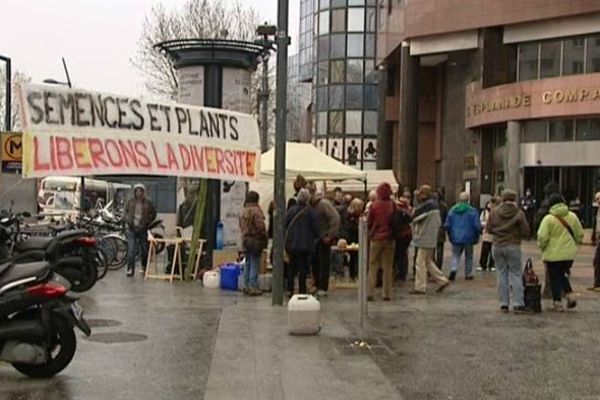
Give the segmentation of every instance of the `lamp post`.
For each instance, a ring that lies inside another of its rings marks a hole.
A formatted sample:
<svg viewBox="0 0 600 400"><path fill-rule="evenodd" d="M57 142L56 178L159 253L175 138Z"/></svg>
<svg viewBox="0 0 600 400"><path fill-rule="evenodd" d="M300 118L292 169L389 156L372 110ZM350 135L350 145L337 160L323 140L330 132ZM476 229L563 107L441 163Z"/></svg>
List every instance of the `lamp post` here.
<svg viewBox="0 0 600 400"><path fill-rule="evenodd" d="M256 31L261 38L256 40L255 43L262 45L264 50L261 56L262 58L262 86L258 93L258 102L260 109L261 149L263 153L268 150L268 105L270 93L268 80L269 64L268 62L271 50L274 50L274 42L268 38L277 34L277 27L273 25L268 25L266 22L258 27Z"/></svg>
<svg viewBox="0 0 600 400"><path fill-rule="evenodd" d="M62 57L62 62L65 74L67 80L66 82L58 81L54 79L44 79L42 83L50 84L67 86L72 89L72 85L69 74L65 59L66 58ZM84 176L81 176L80 181L80 215L83 215L83 207L85 199L85 180Z"/></svg>
<svg viewBox="0 0 600 400"><path fill-rule="evenodd" d="M11 114L11 110L12 106L11 103L12 99L11 82L11 59L8 57L0 55L0 60L4 61L6 66L5 71L5 124L5 131L11 131L12 127Z"/></svg>
<svg viewBox="0 0 600 400"><path fill-rule="evenodd" d="M285 188L286 174L285 167L286 161L287 97L287 58L290 39L288 35L288 12L289 0L278 0L278 19L276 39L277 47L277 77L276 100L276 127L274 192L275 202L274 225L274 253L273 286L272 305L283 305L284 235L285 203Z"/></svg>

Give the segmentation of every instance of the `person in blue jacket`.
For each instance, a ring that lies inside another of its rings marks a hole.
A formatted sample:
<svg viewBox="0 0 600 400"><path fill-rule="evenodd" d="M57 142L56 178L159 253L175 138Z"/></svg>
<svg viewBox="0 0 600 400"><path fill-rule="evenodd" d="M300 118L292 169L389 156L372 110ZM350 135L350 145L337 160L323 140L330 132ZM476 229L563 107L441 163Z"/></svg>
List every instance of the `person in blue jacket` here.
<svg viewBox="0 0 600 400"><path fill-rule="evenodd" d="M455 279L461 256L465 252L465 280L473 280L473 246L478 243L481 232L481 225L479 216L477 210L469 204L470 196L466 191L459 194L459 201L449 212L445 225L446 232L448 233L450 243L452 244L452 254L451 271L449 277L451 281Z"/></svg>

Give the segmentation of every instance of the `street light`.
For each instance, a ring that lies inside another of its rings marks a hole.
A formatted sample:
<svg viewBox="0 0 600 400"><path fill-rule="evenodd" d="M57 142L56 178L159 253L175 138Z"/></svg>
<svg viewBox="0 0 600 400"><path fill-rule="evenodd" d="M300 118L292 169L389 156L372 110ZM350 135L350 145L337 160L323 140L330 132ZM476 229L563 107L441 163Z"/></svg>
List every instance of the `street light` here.
<svg viewBox="0 0 600 400"><path fill-rule="evenodd" d="M43 80L43 83L57 85L67 86L72 89L72 85L69 74L65 59L66 58L62 57L62 62L66 77L67 81L63 82L50 78ZM85 199L85 180L84 176L81 176L80 181L80 215L83 215L83 207Z"/></svg>
<svg viewBox="0 0 600 400"><path fill-rule="evenodd" d="M264 24L257 27L256 32L262 38L254 40L256 41L254 42L263 46L263 52L261 56L263 63L262 85L258 93L258 102L261 118L260 129L261 127L261 152L264 152L268 150L268 104L270 94L268 80L268 61L271 50L275 50L274 43L276 43L268 38L274 36L277 34L277 27L273 25L269 25L266 21Z"/></svg>

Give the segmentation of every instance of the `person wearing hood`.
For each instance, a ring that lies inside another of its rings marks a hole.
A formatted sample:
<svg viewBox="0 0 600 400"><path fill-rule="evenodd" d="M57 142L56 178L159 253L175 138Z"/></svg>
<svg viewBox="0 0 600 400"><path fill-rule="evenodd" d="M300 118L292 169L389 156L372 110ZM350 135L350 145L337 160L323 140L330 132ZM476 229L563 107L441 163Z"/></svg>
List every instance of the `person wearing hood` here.
<svg viewBox="0 0 600 400"><path fill-rule="evenodd" d="M537 241L542 254L542 259L546 263L551 285L553 301L553 310L559 312L564 311L562 303L562 293L567 298L567 308L571 309L577 305L572 288L569 281L569 274L580 243L583 237L583 228L576 214L569 210L563 198L557 194L551 194L549 198L550 213L544 217L537 233Z"/></svg>
<svg viewBox="0 0 600 400"><path fill-rule="evenodd" d="M524 305L524 292L522 278L522 264L521 241L530 236L530 228L525 215L517 204L517 195L514 191L507 189L502 192L502 203L492 210L486 227L489 233L494 235L492 254L496 265L500 308L502 312L508 312L511 299L511 288L512 294L513 312L518 313L523 313L527 311Z"/></svg>
<svg viewBox="0 0 600 400"><path fill-rule="evenodd" d="M322 194L316 194L312 199L311 204L315 211L319 222L319 229L321 237L318 241L315 258L313 261L312 275L317 295L322 296L327 296L329 284L331 252L331 247L338 234L340 227L340 216L330 201L324 198Z"/></svg>
<svg viewBox="0 0 600 400"><path fill-rule="evenodd" d="M258 296L262 294L258 286L258 273L262 252L267 247L268 239L264 215L259 205L259 194L254 191L249 191L246 195L246 199L244 204L244 208L240 217L239 222L242 238L242 243L246 258L246 266L244 269L244 286L243 293L247 295Z"/></svg>
<svg viewBox="0 0 600 400"><path fill-rule="evenodd" d="M396 206L392 198L392 190L389 183L384 182L376 188L377 198L372 204L368 216L368 229L370 242L369 261L369 272L368 301L374 300L374 293L379 269L383 269L383 300L387 301L391 300L391 293L393 278L393 262L395 242L392 235L392 229L391 222Z"/></svg>
<svg viewBox="0 0 600 400"><path fill-rule="evenodd" d="M306 282L309 262L315 247L315 243L319 240L320 236L319 224L315 211L309 206L310 194L308 190L304 188L300 189L296 197L298 203L291 207L286 214L285 219L286 234L285 239L285 248L289 255L289 264L287 272L287 291L288 297L292 297L294 290L296 277L298 277L300 294L307 294Z"/></svg>
<svg viewBox="0 0 600 400"><path fill-rule="evenodd" d="M445 228L452 246L452 256L451 271L449 277L450 281L454 281L458 268L463 251L465 255L465 280L473 280L473 247L479 240L481 229L480 219L476 210L469 204L470 196L466 191L459 194L459 201L450 211L445 224Z"/></svg>
<svg viewBox="0 0 600 400"><path fill-rule="evenodd" d="M440 213L438 204L432 197L432 188L428 185L423 185L419 190L416 200L418 205L414 211L412 225L413 239L413 243L416 249L416 270L415 287L408 293L416 295L422 295L426 293L427 273L440 285L437 290L439 292L443 291L449 284L449 280L446 278L433 261L433 255L437 245L437 240L441 223Z"/></svg>
<svg viewBox="0 0 600 400"><path fill-rule="evenodd" d="M156 219L156 212L152 202L146 197L146 189L144 185L138 183L134 187L134 197L129 200L125 208L125 213L124 217L127 227L128 256L127 263L127 276L132 277L135 271L135 261L137 257L138 248L141 252L142 272L144 272L147 265L148 257L148 242L147 238L148 232L148 226Z"/></svg>

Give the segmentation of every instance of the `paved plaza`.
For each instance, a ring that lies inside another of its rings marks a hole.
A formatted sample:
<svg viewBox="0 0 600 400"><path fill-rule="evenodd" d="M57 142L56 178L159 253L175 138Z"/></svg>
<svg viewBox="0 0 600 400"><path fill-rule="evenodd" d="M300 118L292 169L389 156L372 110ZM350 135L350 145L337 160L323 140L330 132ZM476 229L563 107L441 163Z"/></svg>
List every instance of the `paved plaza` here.
<svg viewBox="0 0 600 400"><path fill-rule="evenodd" d="M312 337L294 337L287 334L287 309L270 305L270 297L246 298L237 293L204 289L198 282L170 283L158 281L144 282L139 274L131 282L120 272L112 273L81 298L87 317L95 327L92 338L79 337L78 351L72 364L61 374L51 380L31 380L20 375L9 366L0 364L0 399L270 399L600 399L600 385L595 377L600 365L600 322L597 311L600 295L584 290L591 281L592 246L583 246L573 271L573 283L579 295L579 306L574 312L527 315L502 314L498 311L494 274L477 272L475 281L465 282L462 272L445 293L418 297L408 296L409 283L396 287L394 302L371 302L365 330L359 330L355 290L338 289L322 300L323 314L321 335ZM541 265L533 243L526 243L526 252L534 257L536 269L541 273Z"/></svg>

